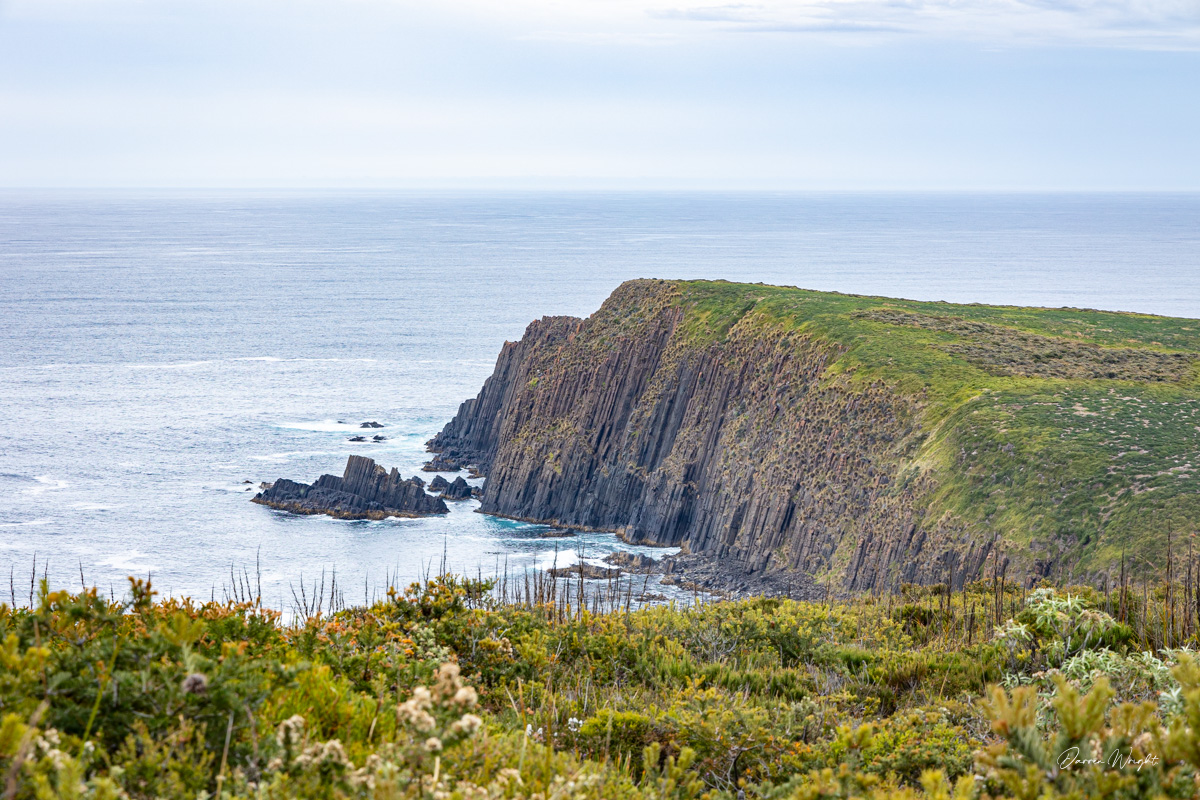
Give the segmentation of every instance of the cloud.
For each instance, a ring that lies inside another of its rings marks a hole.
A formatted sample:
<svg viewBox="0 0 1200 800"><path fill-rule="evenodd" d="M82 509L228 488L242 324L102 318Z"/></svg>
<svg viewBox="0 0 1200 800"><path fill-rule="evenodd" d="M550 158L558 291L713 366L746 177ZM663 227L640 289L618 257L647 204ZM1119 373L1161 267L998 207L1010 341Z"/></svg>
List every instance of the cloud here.
<svg viewBox="0 0 1200 800"><path fill-rule="evenodd" d="M677 36L692 33L800 34L913 35L1007 43L1064 43L1127 47L1171 47L1191 49L1200 47L1200 0L767 0L757 3L685 2L668 5L643 4L639 13L652 24L669 25ZM616 3L628 13L638 12L633 3Z"/></svg>

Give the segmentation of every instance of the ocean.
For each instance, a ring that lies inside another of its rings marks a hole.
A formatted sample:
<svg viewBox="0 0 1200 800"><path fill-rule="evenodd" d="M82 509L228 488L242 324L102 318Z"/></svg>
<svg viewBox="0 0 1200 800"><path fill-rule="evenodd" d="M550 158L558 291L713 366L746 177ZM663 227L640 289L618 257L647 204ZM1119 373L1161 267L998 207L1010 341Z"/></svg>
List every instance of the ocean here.
<svg viewBox="0 0 1200 800"><path fill-rule="evenodd" d="M422 445L488 377L503 341L519 338L528 322L543 315L588 315L621 281L635 277L711 278L930 300L1111 309L1200 318L1200 195L1114 195L589 193L440 194L235 192L11 192L0 193L0 568L10 575L0 601L28 603L33 565L56 589L95 585L120 596L127 576L151 577L160 594L221 598L237 579L261 583L264 603L286 610L301 586L337 581L347 603L378 596L388 582L403 584L443 567L483 575L597 560L623 546L607 533L548 540L540 527L479 515L476 500L456 503L447 517L366 522L292 516L250 503L258 482L284 477L308 482L323 473L341 474L348 454L363 454L413 475L427 458ZM350 443L357 433L385 435L384 443ZM385 428L363 432L363 421L379 421Z"/></svg>

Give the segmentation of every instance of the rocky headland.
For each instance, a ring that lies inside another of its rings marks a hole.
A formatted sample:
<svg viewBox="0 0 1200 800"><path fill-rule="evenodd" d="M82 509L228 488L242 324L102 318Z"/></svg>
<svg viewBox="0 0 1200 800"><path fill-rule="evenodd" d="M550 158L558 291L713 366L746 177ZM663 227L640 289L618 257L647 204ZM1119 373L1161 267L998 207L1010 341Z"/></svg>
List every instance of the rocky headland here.
<svg viewBox="0 0 1200 800"><path fill-rule="evenodd" d="M428 445L434 456L425 469L473 469L487 477L481 511L560 527L611 531L629 542L686 548L662 567L734 591L757 586L798 597L889 588L905 583L964 582L1003 571L1009 580L1114 580L1123 555L1150 570L1166 566L1168 532L1200 514L1200 325L1194 321L1076 309L1033 309L919 302L720 282L643 280L624 283L590 318L548 317L531 323L521 341L505 343L491 378Z"/></svg>
<svg viewBox="0 0 1200 800"><path fill-rule="evenodd" d="M343 519L382 519L388 517L413 517L449 513L446 504L439 498L425 493L424 482L417 478L403 479L395 467L389 472L370 458L350 455L343 476L323 475L310 485L282 478L269 485L264 485L262 491L253 498L253 502L298 514L324 514Z"/></svg>

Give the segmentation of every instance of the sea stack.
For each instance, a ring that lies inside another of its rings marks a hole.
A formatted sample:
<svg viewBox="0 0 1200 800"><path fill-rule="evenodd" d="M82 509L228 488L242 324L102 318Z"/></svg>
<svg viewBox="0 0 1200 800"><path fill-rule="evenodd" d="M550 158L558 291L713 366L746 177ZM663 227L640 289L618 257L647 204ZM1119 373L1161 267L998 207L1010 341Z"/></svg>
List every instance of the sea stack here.
<svg viewBox="0 0 1200 800"><path fill-rule="evenodd" d="M448 509L443 500L425 493L423 480L402 478L395 467L389 472L372 459L360 456L349 456L343 476L323 475L310 485L280 478L253 498L253 502L298 514L324 514L343 519L382 519L388 517L416 517L447 513Z"/></svg>

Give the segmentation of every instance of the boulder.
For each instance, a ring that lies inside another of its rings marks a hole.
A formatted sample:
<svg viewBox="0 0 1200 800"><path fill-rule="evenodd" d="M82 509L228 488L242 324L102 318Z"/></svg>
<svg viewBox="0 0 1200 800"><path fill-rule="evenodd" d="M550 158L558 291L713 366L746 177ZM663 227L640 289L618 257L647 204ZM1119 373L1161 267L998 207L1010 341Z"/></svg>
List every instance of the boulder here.
<svg viewBox="0 0 1200 800"><path fill-rule="evenodd" d="M615 578L621 574L621 570L604 568L581 562L572 566L555 568L547 571L550 575L560 578L604 579Z"/></svg>
<svg viewBox="0 0 1200 800"><path fill-rule="evenodd" d="M446 499L457 500L469 499L472 495L472 487L467 483L463 477L459 476L451 483L446 488L443 492L442 497Z"/></svg>
<svg viewBox="0 0 1200 800"><path fill-rule="evenodd" d="M605 562L629 572L643 574L662 572L664 568L660 562L647 555L625 551L617 551L604 558Z"/></svg>
<svg viewBox="0 0 1200 800"><path fill-rule="evenodd" d="M365 422L362 422L359 427L362 428L381 428L385 427L385 426L375 421L369 421Z"/></svg>
<svg viewBox="0 0 1200 800"><path fill-rule="evenodd" d="M428 472L456 472L462 469L465 465L460 459L452 455L442 453L438 453L429 461L424 464L422 470Z"/></svg>

